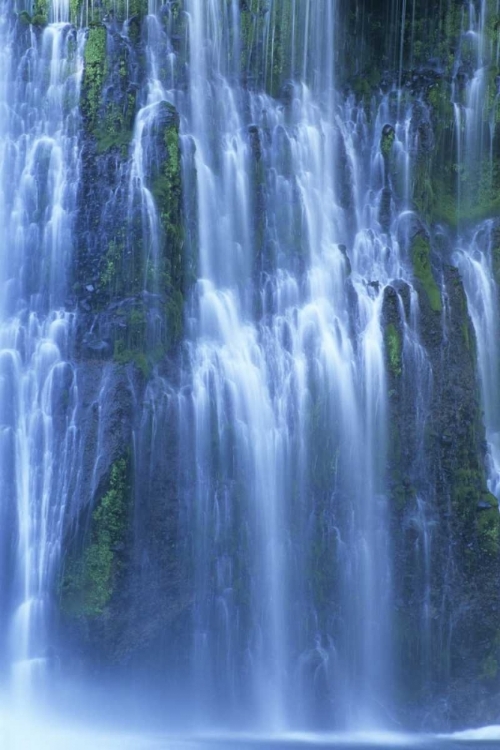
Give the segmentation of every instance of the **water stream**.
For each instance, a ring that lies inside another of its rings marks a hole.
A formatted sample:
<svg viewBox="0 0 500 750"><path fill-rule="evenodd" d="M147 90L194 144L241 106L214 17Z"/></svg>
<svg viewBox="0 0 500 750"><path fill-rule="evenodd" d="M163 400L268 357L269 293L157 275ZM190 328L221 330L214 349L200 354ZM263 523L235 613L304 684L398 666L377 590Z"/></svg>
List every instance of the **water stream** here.
<svg viewBox="0 0 500 750"><path fill-rule="evenodd" d="M37 685L36 678L50 664L55 580L61 549L62 522L77 460L74 416L76 407L76 379L70 359L74 315L64 309L72 250L72 214L75 209L78 174L78 109L84 35L62 22L65 12L62 5L54 8L54 22L39 35L28 26L24 32L26 45L17 44L7 5L3 4L0 16L0 216L1 223L0 402L0 473L2 526L0 533L2 614L0 618L0 642L3 663L8 656L17 693L26 699L28 689Z"/></svg>
<svg viewBox="0 0 500 750"><path fill-rule="evenodd" d="M425 339L412 255L416 236L428 240L428 230L416 213L412 195L423 128L431 119L424 96L407 97L403 88L404 32L397 44L399 79L363 101L338 86L342 3L332 0L272 0L260 18L236 0L185 0L182 9L184 38L173 35L164 17L173 10L150 0L139 47L133 48L131 19L121 25L106 16L108 46L123 44L135 70L144 65L144 78L133 78L136 112L129 144L105 163L117 180L103 204L98 232L108 241L119 220L124 229L124 263L140 256L140 290L131 302L144 312L146 349L157 350L168 336L161 306L163 224L151 177L158 168L158 132L166 123L179 122L186 240L198 249L196 277L186 295L185 336L173 379L154 362L143 392L130 368L119 387L133 395L131 458L135 474L134 549L145 581L151 570L141 517L162 464L176 454L178 556L189 580L190 617L181 672L199 726L235 721L259 731L281 734L306 727L356 730L397 725L403 573L396 566L396 551L405 542L419 636L414 658L423 687L432 683L437 627L450 628L446 601L436 607L433 562L441 516L426 445L435 378ZM85 148L79 97L88 35L68 22L73 11L66 2L52 1L47 26L14 23L9 2L0 6L0 657L0 672L10 691L28 703L46 679L60 670L57 623L61 564L69 523L102 491L110 403L116 396L116 363L93 357L89 376L75 347L80 310L71 293L79 195ZM460 219L468 179L476 179L480 154L492 153L496 122L482 127L488 60L498 53L486 39L487 0L464 9L460 45L450 87L455 126L457 218L453 258L462 275L475 334L486 438L488 488L500 498L500 379L498 349L498 289L495 274L496 224L491 218L463 228ZM394 425L403 407L414 432L404 449L411 506L400 512L401 528L394 529ZM284 87L275 89L284 45L289 50ZM463 91L460 68L466 57L474 69ZM404 2L397 13L415 15L415 5ZM446 330L446 304L436 317ZM165 434L175 430L175 452ZM78 6L83 19L91 10Z"/></svg>

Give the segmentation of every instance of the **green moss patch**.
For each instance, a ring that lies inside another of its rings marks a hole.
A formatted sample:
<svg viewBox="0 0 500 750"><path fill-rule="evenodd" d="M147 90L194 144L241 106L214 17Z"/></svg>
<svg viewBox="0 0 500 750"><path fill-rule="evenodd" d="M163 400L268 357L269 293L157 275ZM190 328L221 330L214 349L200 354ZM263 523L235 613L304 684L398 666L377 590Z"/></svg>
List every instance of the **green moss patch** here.
<svg viewBox="0 0 500 750"><path fill-rule="evenodd" d="M130 496L128 461L123 458L115 462L111 469L108 489L99 502L92 515L89 542L79 558L71 558L66 566L61 586L62 611L73 617L97 617L103 613L113 593L115 578L119 568L118 549L125 537Z"/></svg>
<svg viewBox="0 0 500 750"><path fill-rule="evenodd" d="M84 55L84 68L82 84L82 111L86 120L87 128L93 132L97 126L98 118L101 105L103 85L107 74L107 57L106 53L107 39L106 27L99 25L89 28Z"/></svg>
<svg viewBox="0 0 500 750"><path fill-rule="evenodd" d="M492 507L491 510L482 510L478 512L476 522L476 528L480 547L484 552L496 557L499 553L500 549L500 515L498 511L498 507Z"/></svg>
<svg viewBox="0 0 500 750"><path fill-rule="evenodd" d="M399 332L394 324L390 323L386 328L385 333L385 341L387 360L390 371L395 377L399 377L402 372L402 351L401 338Z"/></svg>
<svg viewBox="0 0 500 750"><path fill-rule="evenodd" d="M393 127L389 125L385 125L382 131L380 145L381 152L384 158L388 158L392 150L395 140L395 132Z"/></svg>
<svg viewBox="0 0 500 750"><path fill-rule="evenodd" d="M417 235L413 241L411 251L414 275L419 280L425 291L431 308L435 312L441 312L442 308L441 294L433 275L430 258L430 246L428 241L423 235Z"/></svg>

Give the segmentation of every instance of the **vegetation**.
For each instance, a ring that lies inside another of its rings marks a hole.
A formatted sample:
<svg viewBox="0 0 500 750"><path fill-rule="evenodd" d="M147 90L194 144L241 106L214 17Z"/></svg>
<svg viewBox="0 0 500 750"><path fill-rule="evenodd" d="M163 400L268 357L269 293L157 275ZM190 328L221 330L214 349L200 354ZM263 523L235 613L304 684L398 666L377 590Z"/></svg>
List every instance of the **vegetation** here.
<svg viewBox="0 0 500 750"><path fill-rule="evenodd" d="M441 312L442 308L441 297L440 291L436 283L432 270L430 256L430 245L427 239L423 236L419 234L413 240L411 251L413 265L413 269L415 277L421 284L427 296L431 309L435 312Z"/></svg>
<svg viewBox="0 0 500 750"><path fill-rule="evenodd" d="M33 11L32 15L31 22L34 26L44 27L48 24L48 19L49 7L48 0L35 0L33 7Z"/></svg>
<svg viewBox="0 0 500 750"><path fill-rule="evenodd" d="M401 337L396 327L392 322L386 327L385 336L385 340L388 362L390 370L395 377L399 377L402 372L402 356Z"/></svg>
<svg viewBox="0 0 500 750"><path fill-rule="evenodd" d="M160 272L162 292L166 295L165 311L167 322L167 337L169 346L175 345L180 339L183 329L183 314L184 264L183 257L184 235L182 216L182 188L181 155L179 141L179 119L174 107L165 103L165 124L162 143L164 157L152 186L152 193L157 207L164 238L164 246Z"/></svg>
<svg viewBox="0 0 500 750"><path fill-rule="evenodd" d="M393 145L395 140L395 132L393 126L385 125L382 131L380 146L381 151L384 158L388 158L392 150Z"/></svg>
<svg viewBox="0 0 500 750"><path fill-rule="evenodd" d="M108 59L106 54L107 32L103 25L89 27L84 56L84 71L82 85L82 109L86 122L86 126L91 132L95 132L102 103L102 91L107 72Z"/></svg>
<svg viewBox="0 0 500 750"><path fill-rule="evenodd" d="M119 571L120 559L118 552L125 539L126 534L130 494L130 484L128 460L122 457L112 465L108 489L99 502L92 515L89 537L81 555L70 557L66 565L61 585L62 608L69 616L93 618L102 615L113 594L115 581Z"/></svg>

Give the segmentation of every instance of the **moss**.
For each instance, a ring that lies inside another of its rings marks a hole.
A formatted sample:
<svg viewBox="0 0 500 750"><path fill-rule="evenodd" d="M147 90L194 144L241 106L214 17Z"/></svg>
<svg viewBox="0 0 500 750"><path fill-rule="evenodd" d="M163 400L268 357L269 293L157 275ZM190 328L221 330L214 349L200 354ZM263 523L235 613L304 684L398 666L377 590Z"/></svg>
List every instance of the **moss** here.
<svg viewBox="0 0 500 750"><path fill-rule="evenodd" d="M113 357L116 363L123 365L134 363L141 372L144 378L148 378L151 372L151 368L146 355L143 351L134 350L126 347L126 344L121 340L116 340L114 346Z"/></svg>
<svg viewBox="0 0 500 750"><path fill-rule="evenodd" d="M125 127L123 115L122 111L118 107L110 106L106 115L103 124L98 127L95 132L97 143L97 149L99 153L103 153L113 148L118 148L122 152L122 156L125 157L132 139L133 132L130 126Z"/></svg>
<svg viewBox="0 0 500 750"><path fill-rule="evenodd" d="M380 149L382 154L384 158L388 158L392 150L395 139L395 132L393 127L389 125L385 125L382 131L380 143Z"/></svg>
<svg viewBox="0 0 500 750"><path fill-rule="evenodd" d="M85 47L81 107L87 131L95 138L98 153L104 153L114 148L119 149L125 159L133 134L133 128L136 109L136 88L127 91L129 76L129 50L126 44L121 44L110 59L107 54L107 32L105 26L98 24L90 27ZM113 96L103 96L105 82L107 91L115 92ZM116 95L118 91L121 95L118 99ZM118 76L120 82L115 81Z"/></svg>
<svg viewBox="0 0 500 750"><path fill-rule="evenodd" d="M23 24L26 26L30 25L32 22L32 20L30 15L26 10L22 11L18 14L18 20Z"/></svg>
<svg viewBox="0 0 500 750"><path fill-rule="evenodd" d="M449 101L448 84L442 81L427 96L433 107L433 127L436 144L433 154L425 160L417 156L416 185L413 197L418 208L425 211L425 218L433 222L443 222L454 228L466 224L472 224L497 214L500 209L500 164L497 158L490 159L490 150L484 147L482 155L457 163L455 145L455 123L454 112ZM491 124L500 121L500 109L497 97L497 69L490 69L478 138L488 144L491 134ZM430 190L423 188L425 182ZM493 153L496 147L494 140Z"/></svg>
<svg viewBox="0 0 500 750"><path fill-rule="evenodd" d="M163 145L165 149L165 158L152 186L152 190L164 235L164 250L160 270L162 291L166 294L167 299L165 309L168 330L167 337L170 346L174 345L181 339L183 328L183 293L184 283L183 260L184 231L182 217L182 191L181 154L179 142L179 120L174 108L168 105L170 111L167 124L163 134Z"/></svg>
<svg viewBox="0 0 500 750"><path fill-rule="evenodd" d="M80 15L82 4L82 0L70 0L70 19L72 23L76 23Z"/></svg>
<svg viewBox="0 0 500 750"><path fill-rule="evenodd" d="M118 23L122 23L127 19L136 18L140 21L148 12L148 5L147 0L102 0L98 3L91 2L90 0L70 0L70 19L72 23L76 23L82 18L91 25L100 23L110 17L114 18Z"/></svg>
<svg viewBox="0 0 500 750"><path fill-rule="evenodd" d="M437 285L432 272L430 257L430 246L428 241L423 235L418 235L413 239L411 251L414 275L420 282L427 296L431 309L435 312L441 312L442 306L440 291Z"/></svg>
<svg viewBox="0 0 500 750"><path fill-rule="evenodd" d="M183 331L183 319L184 299L180 290L177 289L172 291L169 297L166 308L168 333L169 344L173 346L181 339Z"/></svg>
<svg viewBox="0 0 500 750"><path fill-rule="evenodd" d="M31 21L32 25L34 26L43 28L43 27L47 26L48 22L48 19L46 15L41 14L38 14L34 15Z"/></svg>
<svg viewBox="0 0 500 750"><path fill-rule="evenodd" d="M484 482L484 478L478 469L467 467L461 467L455 474L453 480L453 503L455 514L461 518L467 517L471 519L476 511L477 504L483 494Z"/></svg>
<svg viewBox="0 0 500 750"><path fill-rule="evenodd" d="M117 275L119 270L122 257L123 248L123 244L115 239L109 242L106 252L103 257L102 266L99 278L99 288L112 293L116 291L117 281Z"/></svg>
<svg viewBox="0 0 500 750"><path fill-rule="evenodd" d="M82 109L88 129L93 132L97 126L102 97L102 91L107 71L107 57L106 53L107 39L106 27L99 25L89 28L84 56L84 69L82 85Z"/></svg>
<svg viewBox="0 0 500 750"><path fill-rule="evenodd" d="M427 99L434 111L435 115L447 121L453 121L454 115L450 85L446 79L442 79L427 90Z"/></svg>
<svg viewBox="0 0 500 750"><path fill-rule="evenodd" d="M160 219L170 244L177 245L182 241L182 224L180 220L181 199L182 195L181 164L181 156L179 142L178 118L174 108L170 106L172 116L175 115L165 129L164 136L164 144L166 148L166 157L161 170L152 187L152 192L160 214Z"/></svg>
<svg viewBox="0 0 500 750"><path fill-rule="evenodd" d="M135 307L128 312L124 321L125 325L125 331L120 326L120 334L115 338L113 355L114 361L118 364L123 365L134 363L146 379L150 374L151 368L149 359L146 351L147 347L147 324L145 310L141 307Z"/></svg>
<svg viewBox="0 0 500 750"><path fill-rule="evenodd" d="M395 377L399 377L402 372L402 355L401 338L399 332L394 324L390 323L386 328L385 333L385 342L388 364L391 372Z"/></svg>
<svg viewBox="0 0 500 750"><path fill-rule="evenodd" d="M482 551L493 556L497 557L500 551L500 515L498 511L498 507L492 507L491 510L482 510L478 512L476 522L476 528L479 544Z"/></svg>
<svg viewBox="0 0 500 750"><path fill-rule="evenodd" d="M38 26L42 27L46 26L48 22L49 6L48 0L35 0L32 11L32 18L31 22L34 26Z"/></svg>
<svg viewBox="0 0 500 750"><path fill-rule="evenodd" d="M494 496L485 489L485 479L483 470L469 467L460 469L455 473L453 485L453 505L455 516L468 526L475 528L476 536L476 543L481 556L498 557L500 550L500 515L498 509L498 502ZM491 504L491 509L478 508L479 502Z"/></svg>
<svg viewBox="0 0 500 750"><path fill-rule="evenodd" d="M292 23L292 0L284 0L280 3L274 3L271 12L270 31L267 54L271 64L268 65L266 87L268 92L273 96L278 96L283 85L284 79L291 76L293 62L290 58ZM261 2L257 21L263 22L267 6Z"/></svg>
<svg viewBox="0 0 500 750"><path fill-rule="evenodd" d="M100 154L114 148L120 149L122 156L126 157L133 135L133 131L136 109L136 89L124 93L118 102L113 100L106 102L97 126L94 132L97 142L97 149ZM119 57L115 64L116 68L121 79L120 88L127 87L129 68L126 47L122 45Z"/></svg>
<svg viewBox="0 0 500 750"><path fill-rule="evenodd" d="M119 568L117 549L124 541L130 497L129 469L127 460L123 458L115 462L111 469L108 490L103 496L92 514L89 543L85 547L81 556L70 560L65 569L61 587L62 610L69 616L94 618L102 615L113 594L115 578Z"/></svg>

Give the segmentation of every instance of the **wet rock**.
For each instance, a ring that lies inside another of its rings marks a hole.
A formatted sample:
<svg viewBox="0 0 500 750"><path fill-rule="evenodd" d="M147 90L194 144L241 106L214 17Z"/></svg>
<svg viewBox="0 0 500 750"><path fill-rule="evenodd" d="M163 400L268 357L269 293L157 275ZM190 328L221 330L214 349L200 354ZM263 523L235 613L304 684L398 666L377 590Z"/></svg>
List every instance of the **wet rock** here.
<svg viewBox="0 0 500 750"><path fill-rule="evenodd" d="M256 162L260 161L262 156L261 141L259 132L259 128L255 125L250 125L248 128L250 148L251 148L252 154Z"/></svg>
<svg viewBox="0 0 500 750"><path fill-rule="evenodd" d="M381 192L379 206L378 219L383 232L388 232L390 228L392 211L392 192L389 187L385 187Z"/></svg>
<svg viewBox="0 0 500 750"><path fill-rule="evenodd" d="M350 277L352 270L351 263L347 253L347 249L345 245L344 244L340 244L339 243L338 248L342 255L344 259L346 266L346 275Z"/></svg>
<svg viewBox="0 0 500 750"><path fill-rule="evenodd" d="M280 99L284 106L288 106L292 104L294 99L295 91L295 87L293 81L288 81L283 84L280 94Z"/></svg>
<svg viewBox="0 0 500 750"><path fill-rule="evenodd" d="M103 358L106 358L112 355L112 344L108 341L101 340L89 335L82 340L84 353L88 356L95 356L97 355Z"/></svg>
<svg viewBox="0 0 500 750"><path fill-rule="evenodd" d="M386 158L388 157L391 151L396 137L394 127L390 124L385 124L382 129L380 145L381 154Z"/></svg>

